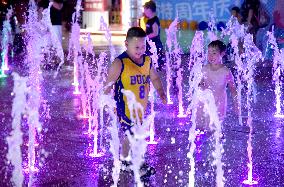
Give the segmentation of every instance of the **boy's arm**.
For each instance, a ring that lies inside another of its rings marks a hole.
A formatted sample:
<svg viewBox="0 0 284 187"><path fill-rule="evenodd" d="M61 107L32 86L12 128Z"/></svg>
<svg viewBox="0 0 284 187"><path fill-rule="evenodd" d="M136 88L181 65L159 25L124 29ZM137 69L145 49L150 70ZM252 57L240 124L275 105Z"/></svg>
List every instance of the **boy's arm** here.
<svg viewBox="0 0 284 187"><path fill-rule="evenodd" d="M164 90L160 79L156 71L153 67L151 67L150 72L150 78L152 82L154 87L157 91L159 95L162 100L163 104L166 104L167 102L166 96Z"/></svg>
<svg viewBox="0 0 284 187"><path fill-rule="evenodd" d="M112 88L112 87L114 84L118 79L121 73L122 65L122 61L121 63L120 59L116 58L111 65L108 71L108 73L106 81L104 86L107 86L107 88L106 88L104 93L107 94L109 94Z"/></svg>
<svg viewBox="0 0 284 187"><path fill-rule="evenodd" d="M149 34L148 35L149 39L153 38L157 36L158 36L159 32L159 27L157 23L154 23L152 26L152 28L153 32Z"/></svg>

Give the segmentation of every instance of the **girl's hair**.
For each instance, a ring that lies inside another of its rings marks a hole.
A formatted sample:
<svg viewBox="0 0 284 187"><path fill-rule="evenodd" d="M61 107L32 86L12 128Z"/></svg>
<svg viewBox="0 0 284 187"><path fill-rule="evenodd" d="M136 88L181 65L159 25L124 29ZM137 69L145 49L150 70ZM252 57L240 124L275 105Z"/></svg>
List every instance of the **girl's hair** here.
<svg viewBox="0 0 284 187"><path fill-rule="evenodd" d="M217 47L219 49L220 53L227 51L226 50L226 46L223 42L219 40L215 40L215 41L210 42L208 46L209 47L215 47L213 48Z"/></svg>

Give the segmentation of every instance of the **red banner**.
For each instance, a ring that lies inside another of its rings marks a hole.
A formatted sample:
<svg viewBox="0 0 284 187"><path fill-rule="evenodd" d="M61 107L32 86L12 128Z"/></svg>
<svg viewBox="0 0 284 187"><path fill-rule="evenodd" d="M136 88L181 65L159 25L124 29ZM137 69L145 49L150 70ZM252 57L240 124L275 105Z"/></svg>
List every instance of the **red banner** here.
<svg viewBox="0 0 284 187"><path fill-rule="evenodd" d="M107 0L85 0L84 3L84 11L106 11L107 9Z"/></svg>

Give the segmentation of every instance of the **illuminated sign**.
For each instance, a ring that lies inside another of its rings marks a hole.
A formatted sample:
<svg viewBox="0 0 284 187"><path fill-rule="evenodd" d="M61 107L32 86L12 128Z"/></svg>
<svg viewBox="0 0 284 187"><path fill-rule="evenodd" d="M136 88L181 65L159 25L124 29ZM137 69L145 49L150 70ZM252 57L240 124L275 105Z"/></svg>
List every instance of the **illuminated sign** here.
<svg viewBox="0 0 284 187"><path fill-rule="evenodd" d="M107 7L107 0L85 0L84 3L84 11L97 11L101 12L102 11L106 11Z"/></svg>

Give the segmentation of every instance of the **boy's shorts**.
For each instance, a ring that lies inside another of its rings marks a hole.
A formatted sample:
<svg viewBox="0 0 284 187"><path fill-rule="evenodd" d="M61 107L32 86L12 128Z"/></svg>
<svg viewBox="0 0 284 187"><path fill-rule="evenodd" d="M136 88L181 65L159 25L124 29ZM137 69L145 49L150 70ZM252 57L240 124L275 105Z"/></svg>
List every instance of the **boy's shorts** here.
<svg viewBox="0 0 284 187"><path fill-rule="evenodd" d="M119 118L120 126L119 125L119 130L120 134L122 134L126 135L126 131L129 131L130 134L133 135L133 131L131 129L133 126L134 124L130 121L132 120L126 119L126 120Z"/></svg>

